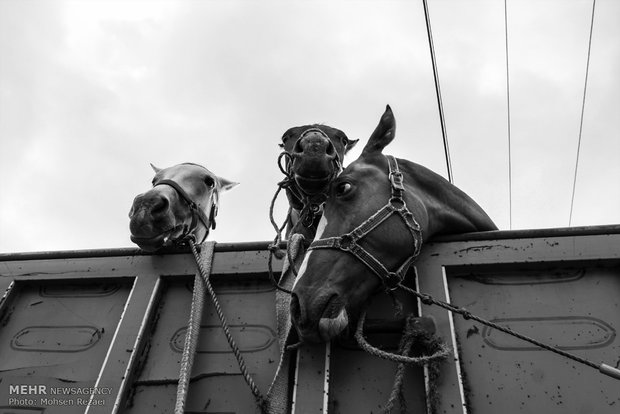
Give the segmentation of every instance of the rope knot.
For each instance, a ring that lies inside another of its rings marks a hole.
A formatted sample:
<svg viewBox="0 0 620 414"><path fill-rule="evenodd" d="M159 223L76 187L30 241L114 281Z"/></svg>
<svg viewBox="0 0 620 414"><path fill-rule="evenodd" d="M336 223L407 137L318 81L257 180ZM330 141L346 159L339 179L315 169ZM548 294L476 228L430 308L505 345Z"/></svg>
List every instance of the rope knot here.
<svg viewBox="0 0 620 414"><path fill-rule="evenodd" d="M433 299L430 295L421 293L420 295L419 293L419 297L422 303L426 305L432 305L433 303Z"/></svg>
<svg viewBox="0 0 620 414"><path fill-rule="evenodd" d="M280 249L278 245L274 243L272 243L267 246L268 251L271 253L279 260L283 259L285 256L284 250Z"/></svg>

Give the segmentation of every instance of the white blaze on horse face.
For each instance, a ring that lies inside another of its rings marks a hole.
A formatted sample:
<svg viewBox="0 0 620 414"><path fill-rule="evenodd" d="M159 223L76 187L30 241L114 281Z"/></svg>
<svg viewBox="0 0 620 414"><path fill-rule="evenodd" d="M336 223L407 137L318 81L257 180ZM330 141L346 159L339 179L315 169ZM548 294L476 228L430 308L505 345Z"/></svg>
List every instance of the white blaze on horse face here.
<svg viewBox="0 0 620 414"><path fill-rule="evenodd" d="M298 275L293 284L293 290L297 283L302 277L305 274L310 256L314 252L311 251L306 254L298 272ZM320 220L317 226L317 230L316 232L315 239L320 239L327 225L327 220L324 214Z"/></svg>

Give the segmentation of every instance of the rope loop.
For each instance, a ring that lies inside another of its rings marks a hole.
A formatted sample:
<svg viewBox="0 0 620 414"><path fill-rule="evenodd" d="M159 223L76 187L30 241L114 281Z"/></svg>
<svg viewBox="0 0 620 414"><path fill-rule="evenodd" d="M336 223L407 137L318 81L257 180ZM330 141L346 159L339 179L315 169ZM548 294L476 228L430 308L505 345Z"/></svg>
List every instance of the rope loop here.
<svg viewBox="0 0 620 414"><path fill-rule="evenodd" d="M360 315L355 334L355 338L360 348L372 355L376 356L380 358L396 362L415 365L422 365L434 361L445 359L451 352L449 348L443 343L432 355L428 355L417 357L412 357L405 355L394 354L377 348L368 343L363 334L363 327L366 316L366 309ZM405 336L412 335L413 330L409 333L406 328L403 335Z"/></svg>
<svg viewBox="0 0 620 414"><path fill-rule="evenodd" d="M284 151L278 156L277 163L280 170L286 177L290 179L291 175L288 170L289 169L283 168L281 160L284 158L288 158L286 159L290 162L292 158L291 154L286 151Z"/></svg>
<svg viewBox="0 0 620 414"><path fill-rule="evenodd" d="M416 319L413 314L408 314L399 346L398 354L394 354L386 351L381 350L369 344L364 337L363 332L363 326L366 316L365 308L360 315L355 334L355 338L360 348L372 355L391 361L398 362L398 364L390 397L382 411L384 413L391 413L397 400L401 409L401 413L407 413L406 402L404 396L403 388L405 369L407 365L421 365L429 367L429 370L437 370L436 365L447 358L451 352L450 348L445 344L429 333L416 327L415 322ZM412 347L415 343L419 343L423 345L427 351L434 352L430 355L424 355L416 357L409 356Z"/></svg>

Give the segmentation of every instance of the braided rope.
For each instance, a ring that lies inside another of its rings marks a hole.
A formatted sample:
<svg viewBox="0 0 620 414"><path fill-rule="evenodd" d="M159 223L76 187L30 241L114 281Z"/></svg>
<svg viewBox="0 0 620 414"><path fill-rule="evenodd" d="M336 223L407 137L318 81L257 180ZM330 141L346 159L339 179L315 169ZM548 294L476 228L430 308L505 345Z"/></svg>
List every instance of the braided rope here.
<svg viewBox="0 0 620 414"><path fill-rule="evenodd" d="M190 246L196 260L199 270L201 276L205 286L212 300L215 309L222 326L222 328L230 347L238 363L241 372L245 381L249 386L258 406L262 412L265 412L266 400L252 378L248 370L242 355L230 332L226 318L222 310L214 290L210 282L209 277L211 269L212 259L212 251L207 250L207 264L204 263L200 255L194 242L190 240ZM212 249L215 243L208 243L206 247Z"/></svg>
<svg viewBox="0 0 620 414"><path fill-rule="evenodd" d="M420 334L428 335L425 331L421 331L414 326L415 317L412 315L408 315L399 346L399 354L395 354L381 350L369 344L363 336L363 327L366 316L366 310L363 310L358 321L357 328L354 336L360 348L372 355L388 360L398 362L391 394L382 412L387 414L391 413L397 400L398 400L402 414L407 412L406 403L403 390L403 381L407 364L428 366L431 364L440 362L449 356L451 352L450 348L443 342L435 341L433 348L435 348L432 355L428 355L416 357L408 356L414 343L420 339Z"/></svg>
<svg viewBox="0 0 620 414"><path fill-rule="evenodd" d="M289 188L291 182L290 177L278 183L278 187L272 199L269 210L269 219L276 233L276 235L272 243L268 245L269 254L268 261L268 271L270 279L273 285L279 290L290 295L292 292L288 289L282 287L276 279L273 269L273 259L274 255L277 259L287 258L292 272L296 279L298 275L298 271L295 266L295 259L292 255L291 250L291 243L289 242L284 253L280 247L282 240L282 233L287 225L291 220L292 208L290 205L287 213L287 217L281 226L278 226L274 218L275 203L280 192L284 188ZM303 242L303 235L299 234L302 238Z"/></svg>
<svg viewBox="0 0 620 414"><path fill-rule="evenodd" d="M451 352L450 348L446 345L442 343L436 351L431 355L426 356L412 357L404 355L400 355L381 350L368 343L363 334L363 327L366 316L366 311L364 310L360 315L355 334L355 338L360 348L372 355L388 360L408 364L421 365L439 360L445 359Z"/></svg>
<svg viewBox="0 0 620 414"><path fill-rule="evenodd" d="M406 364L402 362L398 364L392 389L390 396L383 410L384 413L391 413L395 403L398 399L402 414L406 412L406 403L402 387L405 373ZM414 342L413 327L413 316L409 315L406 320L406 326L399 345L399 353L402 355L408 355Z"/></svg>
<svg viewBox="0 0 620 414"><path fill-rule="evenodd" d="M458 307L446 302L441 301L434 298L430 295L418 292L401 284L398 287L414 295L420 299L423 304L430 305L436 305L453 313L459 314L465 319L471 319L491 328L495 329L554 353L565 357L575 362L580 363L595 369L604 374L613 378L620 379L620 370L603 363L597 364L591 361L573 354L564 351L556 347L549 345L517 332L513 330L482 318L475 315L463 308Z"/></svg>
<svg viewBox="0 0 620 414"><path fill-rule="evenodd" d="M202 319L202 314L204 302L204 282L200 275L196 274L194 281L190 314L186 333L184 346L181 360L174 414L183 414L189 389L190 378L199 337L199 332ZM204 267L206 272L210 272L215 242L209 242L204 245L207 263ZM191 242L192 247L194 242Z"/></svg>
<svg viewBox="0 0 620 414"><path fill-rule="evenodd" d="M273 257L280 259L284 258L285 255L280 248L280 244L282 241L282 233L289 222L293 208L289 206L286 218L282 225L279 227L274 218L275 203L281 190L288 185L288 181L286 179L278 183L278 187L272 199L269 210L269 219L276 233L276 235L272 243L268 245L269 254L268 261L268 271L271 282L277 289L285 293L289 294L293 293L291 291L280 286L280 285L276 279L273 270ZM292 263L289 250L287 249L286 254L289 260L289 263ZM297 275L295 267L293 265L293 271L296 277Z"/></svg>
<svg viewBox="0 0 620 414"><path fill-rule="evenodd" d="M576 362L584 364L592 367L598 369L599 366L590 361L564 351L560 349L541 342L512 330L509 328L502 326L490 321L486 320L471 313L464 308L460 308L449 303L440 301L427 294L420 293L415 290L402 285L399 285L400 288L418 297L425 305L436 305L445 309L453 313L459 314L465 319L470 319L478 322L486 326L493 328L542 348L566 357Z"/></svg>

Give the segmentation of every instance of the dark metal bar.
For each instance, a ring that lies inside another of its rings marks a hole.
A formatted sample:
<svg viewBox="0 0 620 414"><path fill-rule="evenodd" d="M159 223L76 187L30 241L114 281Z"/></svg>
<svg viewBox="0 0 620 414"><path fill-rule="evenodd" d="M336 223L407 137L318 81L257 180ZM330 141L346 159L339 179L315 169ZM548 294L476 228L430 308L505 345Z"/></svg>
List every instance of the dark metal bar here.
<svg viewBox="0 0 620 414"><path fill-rule="evenodd" d="M531 238L584 236L589 235L620 234L620 224L611 225L556 228L490 231L439 236L431 240L432 243L463 241L496 240ZM191 254L189 247L171 247L162 249L157 252L145 252L137 248L115 248L79 250L5 253L0 253L0 261L41 260L75 258L114 257L123 256L158 256L174 254ZM254 241L250 242L229 242L216 244L214 252L267 251L270 241ZM281 247L286 248L286 242L282 242Z"/></svg>

